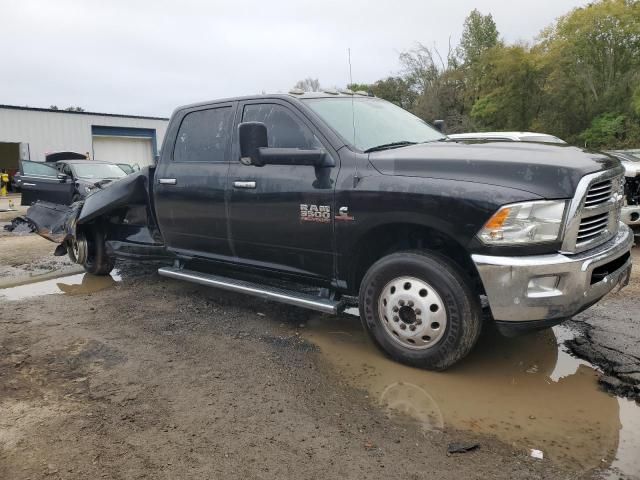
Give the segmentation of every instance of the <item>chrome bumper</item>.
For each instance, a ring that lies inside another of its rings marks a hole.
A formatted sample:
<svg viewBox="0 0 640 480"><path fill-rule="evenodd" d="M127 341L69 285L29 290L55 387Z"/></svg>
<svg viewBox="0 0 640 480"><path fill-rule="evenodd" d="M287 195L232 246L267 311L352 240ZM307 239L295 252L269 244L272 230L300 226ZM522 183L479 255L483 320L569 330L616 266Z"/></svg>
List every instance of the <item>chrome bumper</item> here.
<svg viewBox="0 0 640 480"><path fill-rule="evenodd" d="M596 302L618 285L624 286L628 282L631 269L631 258L628 254L633 244L633 234L629 228L620 222L618 234L608 242L590 250L574 255L558 254L518 257L503 257L479 255L471 255L480 275L494 319L500 322L511 322L560 320L573 316ZM592 273L599 267L605 267L598 270L597 274L607 273L604 278L596 277L592 280Z"/></svg>

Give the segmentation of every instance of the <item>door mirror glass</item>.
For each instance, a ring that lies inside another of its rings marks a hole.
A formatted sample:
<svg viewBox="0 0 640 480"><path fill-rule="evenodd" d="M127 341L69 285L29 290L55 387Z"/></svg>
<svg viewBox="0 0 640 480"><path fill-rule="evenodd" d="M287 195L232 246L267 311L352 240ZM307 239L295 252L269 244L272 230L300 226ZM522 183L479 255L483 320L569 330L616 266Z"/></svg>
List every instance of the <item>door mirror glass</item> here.
<svg viewBox="0 0 640 480"><path fill-rule="evenodd" d="M265 164L260 159L260 149L268 146L267 128L265 124L260 122L244 122L239 124L240 162L247 165L261 166Z"/></svg>

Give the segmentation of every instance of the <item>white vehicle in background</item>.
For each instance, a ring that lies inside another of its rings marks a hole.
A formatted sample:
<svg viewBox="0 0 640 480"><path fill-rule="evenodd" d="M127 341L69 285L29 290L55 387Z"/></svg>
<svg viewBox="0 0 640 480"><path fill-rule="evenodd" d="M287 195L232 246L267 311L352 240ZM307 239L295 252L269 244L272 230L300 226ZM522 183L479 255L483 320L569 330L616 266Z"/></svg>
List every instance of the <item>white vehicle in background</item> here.
<svg viewBox="0 0 640 480"><path fill-rule="evenodd" d="M504 141L527 142L547 143L558 144L567 144L564 140L549 134L529 132L472 132L474 133L451 134L447 136L452 140L459 141L479 142L486 141Z"/></svg>
<svg viewBox="0 0 640 480"><path fill-rule="evenodd" d="M605 152L619 159L625 169L625 200L621 212L621 220L628 225L636 228L640 226L640 149L634 150L625 150L609 151Z"/></svg>

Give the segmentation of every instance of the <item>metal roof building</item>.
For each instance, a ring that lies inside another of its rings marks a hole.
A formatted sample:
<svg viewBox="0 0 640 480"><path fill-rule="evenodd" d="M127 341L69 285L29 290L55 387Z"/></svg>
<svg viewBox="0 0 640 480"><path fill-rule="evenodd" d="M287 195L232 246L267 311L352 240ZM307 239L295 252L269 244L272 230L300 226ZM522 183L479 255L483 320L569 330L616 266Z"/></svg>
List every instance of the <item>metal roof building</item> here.
<svg viewBox="0 0 640 480"><path fill-rule="evenodd" d="M141 167L152 164L164 137L168 123L168 118L70 111L5 105L0 105L0 169L16 170L19 160L45 161L45 154L62 151L71 151L89 155L91 159L121 163L137 164Z"/></svg>

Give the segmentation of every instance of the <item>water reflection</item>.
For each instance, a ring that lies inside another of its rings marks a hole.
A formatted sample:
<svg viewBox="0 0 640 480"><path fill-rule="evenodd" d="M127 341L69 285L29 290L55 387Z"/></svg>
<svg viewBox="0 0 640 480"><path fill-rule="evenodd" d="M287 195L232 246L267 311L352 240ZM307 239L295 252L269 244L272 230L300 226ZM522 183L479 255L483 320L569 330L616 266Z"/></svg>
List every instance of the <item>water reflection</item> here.
<svg viewBox="0 0 640 480"><path fill-rule="evenodd" d="M548 457L578 470L606 467L613 462L619 447L620 407L617 399L601 391L597 385L598 373L585 362L573 358L560 348L554 330L549 330L522 337L507 339L492 331L485 332L471 355L458 365L446 372L429 372L404 366L387 359L377 351L363 332L357 319L323 317L312 320L304 334L319 346L340 373L357 386L366 389L383 405L396 412L406 413L426 429L440 428L444 425L494 435L522 450L539 449ZM567 330L556 327L559 337L568 335ZM640 473L629 470L630 466L622 465L626 473ZM618 452L618 457L628 454Z"/></svg>
<svg viewBox="0 0 640 480"><path fill-rule="evenodd" d="M32 282L12 287L0 289L0 299L13 301L26 299L44 295L61 294L75 295L93 293L113 286L122 278L115 269L112 274L107 276L97 276L85 273L68 275L46 280L40 280L36 277Z"/></svg>

